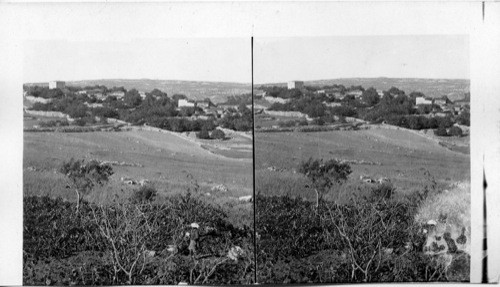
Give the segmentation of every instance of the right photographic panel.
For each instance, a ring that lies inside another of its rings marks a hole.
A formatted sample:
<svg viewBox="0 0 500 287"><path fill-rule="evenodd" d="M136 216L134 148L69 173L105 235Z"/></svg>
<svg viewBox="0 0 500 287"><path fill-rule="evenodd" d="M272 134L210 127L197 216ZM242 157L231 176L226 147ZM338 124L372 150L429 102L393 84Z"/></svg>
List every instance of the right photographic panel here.
<svg viewBox="0 0 500 287"><path fill-rule="evenodd" d="M431 281L468 282L470 271L471 214L470 205L470 83L469 38L465 35L405 35L401 36L356 36L269 38L254 38L253 57L254 72L255 210L257 281L262 284L396 282L427 282Z"/></svg>

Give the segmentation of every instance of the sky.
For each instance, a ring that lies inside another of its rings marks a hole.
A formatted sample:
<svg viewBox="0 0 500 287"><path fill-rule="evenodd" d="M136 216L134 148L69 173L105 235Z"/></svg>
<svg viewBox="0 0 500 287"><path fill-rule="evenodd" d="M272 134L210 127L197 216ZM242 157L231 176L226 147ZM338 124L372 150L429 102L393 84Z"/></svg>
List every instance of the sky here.
<svg viewBox="0 0 500 287"><path fill-rule="evenodd" d="M284 82L294 80L313 80L358 77L370 78L376 77L469 79L470 67L468 37L459 35L429 35L421 36L417 35L395 36L355 36L272 38L255 38L254 56L255 84Z"/></svg>
<svg viewBox="0 0 500 287"><path fill-rule="evenodd" d="M217 81L251 83L251 43L250 38L193 38L149 39L137 39L119 42L107 41L94 42L84 41L44 40L26 41L24 46L23 77L23 82L45 82L55 80L69 81L74 80L109 79L140 79L144 78L170 80Z"/></svg>
<svg viewBox="0 0 500 287"><path fill-rule="evenodd" d="M138 79L142 78L170 80L214 81L251 83L251 43L249 38L182 38L160 39L138 39L119 42L107 41L93 42L87 41L45 40L25 41L23 78L24 82L45 82L53 80L69 81L74 80L107 79ZM435 78L448 78L469 79L470 68L468 36L458 35L406 35L404 36L344 36L277 38L255 37L254 42L254 78L256 84L283 82L294 80L313 80L358 77Z"/></svg>

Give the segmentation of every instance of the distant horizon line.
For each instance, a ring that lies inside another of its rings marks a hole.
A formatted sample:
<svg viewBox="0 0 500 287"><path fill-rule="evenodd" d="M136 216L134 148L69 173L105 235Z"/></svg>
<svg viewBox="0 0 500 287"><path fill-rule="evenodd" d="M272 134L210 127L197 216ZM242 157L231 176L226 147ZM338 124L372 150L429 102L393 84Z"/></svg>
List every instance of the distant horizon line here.
<svg viewBox="0 0 500 287"><path fill-rule="evenodd" d="M62 80L58 79L47 81L35 81L25 82L22 84L34 84L47 83L54 81L73 82L96 81L138 81L142 80L155 81L167 81L190 82L195 82L218 83L226 83L246 85L250 85L253 83L250 82L224 81L202 80L169 79L136 78L103 78L99 79L92 79L70 80ZM349 77L327 78L308 80L293 79L285 81L265 82L254 83L256 85L283 84L293 81L311 82L324 81L338 80L361 79L407 79L430 80L463 80L470 81L470 78L439 78L417 77L397 77L379 76L377 77Z"/></svg>
<svg viewBox="0 0 500 287"><path fill-rule="evenodd" d="M311 82L322 81L338 80L359 79L409 79L430 80L465 80L470 81L470 78L439 78L417 77L390 77L386 76L366 77L358 77L352 76L354 77L344 77L332 78L328 78L309 80L304 80L296 79L285 81L272 82L258 83L254 83L260 85L274 84L285 83L293 81Z"/></svg>

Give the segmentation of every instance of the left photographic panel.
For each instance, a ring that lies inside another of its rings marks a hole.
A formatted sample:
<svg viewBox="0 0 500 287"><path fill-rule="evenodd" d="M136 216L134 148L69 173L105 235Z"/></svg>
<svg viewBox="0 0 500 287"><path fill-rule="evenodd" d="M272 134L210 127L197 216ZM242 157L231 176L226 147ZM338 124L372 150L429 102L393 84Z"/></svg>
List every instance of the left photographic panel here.
<svg viewBox="0 0 500 287"><path fill-rule="evenodd" d="M140 39L124 42L26 41L24 48L23 77L24 131L23 182L24 202L23 235L23 285L92 285L153 284L157 285L254 284L253 166L251 38L174 38L169 39Z"/></svg>

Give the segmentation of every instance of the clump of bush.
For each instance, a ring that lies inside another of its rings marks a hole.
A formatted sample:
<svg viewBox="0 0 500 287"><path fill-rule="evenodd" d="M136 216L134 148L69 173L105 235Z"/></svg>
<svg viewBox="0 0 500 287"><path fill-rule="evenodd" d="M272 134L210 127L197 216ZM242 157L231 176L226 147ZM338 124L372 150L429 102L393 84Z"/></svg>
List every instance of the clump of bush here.
<svg viewBox="0 0 500 287"><path fill-rule="evenodd" d="M215 139L221 139L221 140L225 139L226 136L224 132L220 129L216 129L211 133L210 138Z"/></svg>
<svg viewBox="0 0 500 287"><path fill-rule="evenodd" d="M434 131L434 134L438 136L443 136L443 137L447 136L451 136L460 137L463 135L463 132L461 128L457 126L453 126L448 129L450 130L447 130L445 126L441 125Z"/></svg>
<svg viewBox="0 0 500 287"><path fill-rule="evenodd" d="M66 120L53 120L49 121L43 121L39 122L39 126L42 127L53 127L68 126L69 124L70 123Z"/></svg>
<svg viewBox="0 0 500 287"><path fill-rule="evenodd" d="M151 186L145 185L146 186L141 186L139 189L134 191L129 200L133 203L141 203L152 202L154 201L156 197L158 192L155 188Z"/></svg>
<svg viewBox="0 0 500 287"><path fill-rule="evenodd" d="M208 129L202 129L200 132L196 133L196 137L200 139L218 139L222 140L226 138L226 136L224 132L220 129L216 129L211 132L210 133Z"/></svg>
<svg viewBox="0 0 500 287"><path fill-rule="evenodd" d="M413 222L414 208L411 203L402 203L384 198L372 198L367 201L357 200L345 205L337 205L332 202L322 201L317 214L312 207L312 203L301 199L286 196L270 197L258 196L256 200L258 245L258 281L269 283L316 283L349 282L428 281L445 280L445 278L431 275L442 274L442 267L432 261L431 257L425 255L420 251L426 239ZM391 190L384 187L378 189L380 194L385 196L382 191ZM398 265L404 261L405 265Z"/></svg>

